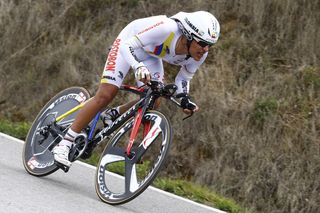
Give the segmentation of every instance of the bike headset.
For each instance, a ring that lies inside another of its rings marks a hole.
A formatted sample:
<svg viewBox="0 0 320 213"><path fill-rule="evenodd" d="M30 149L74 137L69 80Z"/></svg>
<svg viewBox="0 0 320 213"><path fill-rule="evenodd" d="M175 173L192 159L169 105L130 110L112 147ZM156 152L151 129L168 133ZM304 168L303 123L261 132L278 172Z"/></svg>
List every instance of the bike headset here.
<svg viewBox="0 0 320 213"><path fill-rule="evenodd" d="M216 43L219 37L220 33L220 25L218 21L211 13L204 11L199 11L190 13L184 12L180 12L170 17L177 22L179 28L183 34L187 39L188 54L190 55L190 52L189 52L192 40L194 40L202 47L211 46Z"/></svg>

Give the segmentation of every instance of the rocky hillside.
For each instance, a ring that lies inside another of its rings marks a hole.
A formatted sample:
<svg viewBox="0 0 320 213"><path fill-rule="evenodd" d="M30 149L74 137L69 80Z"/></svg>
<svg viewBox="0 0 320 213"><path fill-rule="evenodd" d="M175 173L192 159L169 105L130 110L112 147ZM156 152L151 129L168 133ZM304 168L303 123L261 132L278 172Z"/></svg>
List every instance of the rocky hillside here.
<svg viewBox="0 0 320 213"><path fill-rule="evenodd" d="M45 102L57 92L69 86L79 85L88 88L94 95L105 61L108 47L122 28L133 19L160 14L172 15L180 11L207 10L215 14L221 24L221 39L210 51L206 64L200 68L191 85L191 94L202 110L187 121L182 121L183 114L170 105L163 104L161 110L170 115L175 130L174 143L167 168L162 174L195 181L239 202L256 212L317 212L320 206L320 99L319 95L320 89L320 1L292 0L202 0L196 1L178 0L162 0L157 2L149 0L75 0L55 1L1 0L0 6L0 117L15 121L32 120ZM174 78L177 68L165 64L168 82ZM120 95L114 105L129 99ZM132 74L127 80L132 80Z"/></svg>

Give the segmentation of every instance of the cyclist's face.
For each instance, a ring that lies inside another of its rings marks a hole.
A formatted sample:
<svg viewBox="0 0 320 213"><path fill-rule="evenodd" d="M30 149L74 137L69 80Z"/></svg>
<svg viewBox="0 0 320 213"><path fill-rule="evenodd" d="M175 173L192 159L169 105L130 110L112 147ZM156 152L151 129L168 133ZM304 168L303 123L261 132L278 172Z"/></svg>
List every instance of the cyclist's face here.
<svg viewBox="0 0 320 213"><path fill-rule="evenodd" d="M203 47L196 42L198 41L193 40L190 46L189 53L190 51L191 56L194 60L199 61L205 53L209 51L209 47L211 46L208 45Z"/></svg>

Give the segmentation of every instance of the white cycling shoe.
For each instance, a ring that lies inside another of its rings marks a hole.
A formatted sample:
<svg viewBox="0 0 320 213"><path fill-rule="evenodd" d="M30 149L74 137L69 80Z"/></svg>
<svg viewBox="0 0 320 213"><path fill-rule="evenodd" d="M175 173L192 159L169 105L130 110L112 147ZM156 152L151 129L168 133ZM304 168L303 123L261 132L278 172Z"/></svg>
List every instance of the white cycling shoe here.
<svg viewBox="0 0 320 213"><path fill-rule="evenodd" d="M54 160L59 163L62 164L67 167L70 168L72 163L69 161L69 157L70 147L66 145L61 145L59 144L53 148L52 152L54 155Z"/></svg>

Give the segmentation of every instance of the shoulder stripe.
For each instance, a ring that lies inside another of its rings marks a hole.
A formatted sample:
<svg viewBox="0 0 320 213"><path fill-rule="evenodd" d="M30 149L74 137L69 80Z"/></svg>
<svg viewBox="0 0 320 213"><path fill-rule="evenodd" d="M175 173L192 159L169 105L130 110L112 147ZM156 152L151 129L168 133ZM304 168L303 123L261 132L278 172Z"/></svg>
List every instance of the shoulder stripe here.
<svg viewBox="0 0 320 213"><path fill-rule="evenodd" d="M169 51L170 47L170 46L175 34L172 31L169 36L166 39L161 45L156 46L153 52L153 54L154 54L160 57L164 57L166 55L167 51L167 48Z"/></svg>

